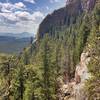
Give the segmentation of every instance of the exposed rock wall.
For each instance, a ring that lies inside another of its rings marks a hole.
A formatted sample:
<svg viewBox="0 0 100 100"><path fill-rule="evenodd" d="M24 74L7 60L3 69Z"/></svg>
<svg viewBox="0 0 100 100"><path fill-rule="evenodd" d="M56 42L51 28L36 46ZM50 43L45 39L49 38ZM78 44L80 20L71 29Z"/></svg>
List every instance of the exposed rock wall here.
<svg viewBox="0 0 100 100"><path fill-rule="evenodd" d="M66 25L67 27L71 25L71 24L75 24L76 23L76 19L81 15L82 15L85 10L87 12L93 9L95 5L96 0L67 0L66 2L66 6L57 10L55 10L52 14L48 14L44 20L42 22L39 27L38 32L38 38L42 38L43 37L45 33L49 33L50 35L52 34L51 31L55 29L54 28L61 26L62 26Z"/></svg>
<svg viewBox="0 0 100 100"><path fill-rule="evenodd" d="M90 78L88 77L91 77L90 72L89 74L87 66L90 60L89 53L87 52L85 53L83 53L81 54L80 63L76 66L75 77L74 79L70 79L70 82L66 83L66 85L63 81L62 84L60 87L59 100L87 100L87 98L85 94L84 88L86 80Z"/></svg>
<svg viewBox="0 0 100 100"><path fill-rule="evenodd" d="M75 23L75 20L82 12L81 0L73 0L71 1L73 2L69 1L70 3L64 7L54 11L52 14L47 15L47 16L42 22L39 27L38 34L38 38L39 38L43 37L45 33L50 33L50 32L52 29L53 28L56 26L57 27L65 25L68 26L72 23Z"/></svg>

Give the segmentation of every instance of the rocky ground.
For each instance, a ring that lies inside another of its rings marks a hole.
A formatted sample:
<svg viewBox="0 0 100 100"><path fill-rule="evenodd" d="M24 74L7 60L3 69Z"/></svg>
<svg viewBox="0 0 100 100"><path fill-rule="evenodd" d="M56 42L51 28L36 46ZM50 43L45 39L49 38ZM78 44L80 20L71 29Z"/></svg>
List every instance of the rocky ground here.
<svg viewBox="0 0 100 100"><path fill-rule="evenodd" d="M89 80L90 74L89 75L88 70L87 66L90 60L89 54L87 51L86 53L82 53L81 55L80 62L76 67L75 76L73 80L72 78L69 82L68 80L65 84L61 78L59 78L59 80L60 86L59 84L60 89L58 91L59 100L86 100L86 96L84 90L85 83L88 78Z"/></svg>

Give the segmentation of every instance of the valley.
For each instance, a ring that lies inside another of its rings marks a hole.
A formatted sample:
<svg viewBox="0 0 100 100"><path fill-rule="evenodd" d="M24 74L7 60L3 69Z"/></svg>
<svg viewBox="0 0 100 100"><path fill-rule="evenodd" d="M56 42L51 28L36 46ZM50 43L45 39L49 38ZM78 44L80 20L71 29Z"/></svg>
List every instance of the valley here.
<svg viewBox="0 0 100 100"><path fill-rule="evenodd" d="M20 37L22 38L18 37L6 36L0 36L0 53L13 54L17 54L23 51L23 49L27 47L30 43L31 39L31 37Z"/></svg>

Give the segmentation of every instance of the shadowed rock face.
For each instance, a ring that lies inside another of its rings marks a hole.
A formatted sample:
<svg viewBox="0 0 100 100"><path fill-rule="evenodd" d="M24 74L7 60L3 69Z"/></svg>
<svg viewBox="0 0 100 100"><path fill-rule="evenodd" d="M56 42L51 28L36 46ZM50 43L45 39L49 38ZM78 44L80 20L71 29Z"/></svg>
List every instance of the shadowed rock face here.
<svg viewBox="0 0 100 100"><path fill-rule="evenodd" d="M92 10L95 4L96 0L89 0L87 3L88 10Z"/></svg>
<svg viewBox="0 0 100 100"><path fill-rule="evenodd" d="M93 9L95 5L96 0L83 0L82 5L82 6L85 11L89 11Z"/></svg>
<svg viewBox="0 0 100 100"><path fill-rule="evenodd" d="M61 26L66 25L67 27L72 24L75 24L76 22L77 17L83 13L83 11L90 10L94 7L95 3L96 0L68 0L66 4L66 7L64 7L54 11L53 13L46 16L46 17L42 22L39 27L38 34L38 38L42 38L43 37L45 33L49 33L51 35L52 33L51 32L53 29L54 28Z"/></svg>
<svg viewBox="0 0 100 100"><path fill-rule="evenodd" d="M38 33L39 37L44 37L42 36L46 33L50 33L50 32L54 26L55 27L66 25L68 26L72 23L75 23L76 18L83 12L82 10L81 1L79 0L75 0L75 1L67 5L65 5L67 6L54 11L52 14L47 15L47 16L42 22L39 27Z"/></svg>

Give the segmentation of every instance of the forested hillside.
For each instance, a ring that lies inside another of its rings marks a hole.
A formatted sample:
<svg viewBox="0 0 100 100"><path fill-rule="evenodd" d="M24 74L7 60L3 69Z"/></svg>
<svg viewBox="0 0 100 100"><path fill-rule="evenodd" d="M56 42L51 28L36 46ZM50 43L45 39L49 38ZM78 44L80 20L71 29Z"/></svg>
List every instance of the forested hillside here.
<svg viewBox="0 0 100 100"><path fill-rule="evenodd" d="M31 42L31 46L27 47L23 52L16 57L15 56L11 56L3 59L1 64L0 65L0 100L99 100L100 98L100 1L98 0L67 0L69 1L66 5L66 7L60 9L55 11L51 14L46 17L40 25L37 36L37 40L33 43L34 42ZM90 78L86 79L85 82L82 81L82 77L77 74L78 72L78 67L76 66L83 66L84 64L86 68L88 67L89 72L90 74ZM72 84L73 81L75 88L79 87L80 92L79 91L74 92L74 88L67 84ZM85 65L87 65L87 58L90 58L90 61L88 61L88 66ZM80 85L84 83L84 88ZM83 60L83 59L85 55L85 60ZM64 86L68 86L65 89ZM80 95L76 93L80 93ZM63 91L61 90L66 89Z"/></svg>

